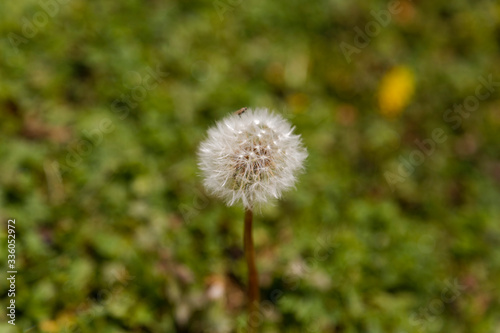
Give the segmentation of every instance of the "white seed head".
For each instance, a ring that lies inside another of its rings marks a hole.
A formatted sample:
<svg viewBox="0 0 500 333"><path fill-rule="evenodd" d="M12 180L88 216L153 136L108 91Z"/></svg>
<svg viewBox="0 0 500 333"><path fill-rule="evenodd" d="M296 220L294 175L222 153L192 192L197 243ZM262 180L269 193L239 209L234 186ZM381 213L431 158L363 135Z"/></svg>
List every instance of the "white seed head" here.
<svg viewBox="0 0 500 333"><path fill-rule="evenodd" d="M239 115L233 114L216 123L216 125L208 130L208 138L201 143L198 151L199 165L204 178L204 184L208 191L224 199L229 206L241 201L245 207L250 208L257 204L266 203L270 197L279 198L284 191L294 186L297 172L303 169L303 162L307 156L307 152L302 143L300 136L293 134L294 128L281 116L270 112L266 109L249 109Z"/></svg>

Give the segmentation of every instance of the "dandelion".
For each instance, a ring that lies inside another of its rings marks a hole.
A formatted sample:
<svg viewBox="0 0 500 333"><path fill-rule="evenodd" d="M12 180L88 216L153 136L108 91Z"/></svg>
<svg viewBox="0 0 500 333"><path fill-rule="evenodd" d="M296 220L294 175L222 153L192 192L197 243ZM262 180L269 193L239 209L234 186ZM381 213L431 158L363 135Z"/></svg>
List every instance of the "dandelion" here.
<svg viewBox="0 0 500 333"><path fill-rule="evenodd" d="M303 164L307 154L301 140L300 135L294 134L294 128L284 118L265 109L242 109L218 122L215 126L209 129L207 139L201 143L198 153L199 163L204 179L204 184L209 192L224 199L229 206L241 202L245 208L244 239L245 254L249 275L248 301L249 305L249 317L258 310L259 295L257 274L251 228L252 230L253 209L255 205L267 203L272 199L280 198L283 192L293 187L296 181L296 174L303 169ZM248 332L255 332L249 320Z"/></svg>
<svg viewBox="0 0 500 333"><path fill-rule="evenodd" d="M297 172L303 168L303 163L307 155L299 135L292 134L294 129L284 118L265 109L253 110L249 109L242 113L230 115L218 123L208 131L208 137L199 147L199 165L204 177L204 184L208 191L224 199L229 206L241 201L245 208L251 208L256 204L267 203L269 199L281 197L282 192L294 186Z"/></svg>

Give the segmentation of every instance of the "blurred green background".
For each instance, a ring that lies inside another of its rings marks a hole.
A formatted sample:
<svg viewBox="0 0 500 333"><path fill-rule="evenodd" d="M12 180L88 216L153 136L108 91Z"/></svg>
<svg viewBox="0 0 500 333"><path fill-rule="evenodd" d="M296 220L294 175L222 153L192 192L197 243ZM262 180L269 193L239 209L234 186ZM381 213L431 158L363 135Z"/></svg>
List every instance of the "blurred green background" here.
<svg viewBox="0 0 500 333"><path fill-rule="evenodd" d="M296 189L255 215L254 233L261 284L262 313L253 318L263 332L500 332L500 135L500 4L496 1L339 1L143 1L24 0L0 2L0 193L1 247L7 249L7 218L16 218L17 265L16 326L9 325L2 312L0 332L244 332L246 271L242 249L243 207L228 207L205 193L196 163L196 150L207 129L218 120L241 107L266 107L276 110L295 125L309 151L305 174L301 175ZM1 307L7 307L7 283L1 278ZM7 271L7 250L1 250L0 271Z"/></svg>

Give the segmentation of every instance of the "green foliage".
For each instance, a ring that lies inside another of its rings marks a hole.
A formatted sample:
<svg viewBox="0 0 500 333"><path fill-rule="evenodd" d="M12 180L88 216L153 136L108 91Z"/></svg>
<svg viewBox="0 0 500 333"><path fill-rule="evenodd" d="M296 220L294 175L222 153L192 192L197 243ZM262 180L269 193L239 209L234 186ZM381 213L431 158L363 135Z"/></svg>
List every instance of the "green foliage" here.
<svg viewBox="0 0 500 333"><path fill-rule="evenodd" d="M205 194L196 164L196 150L207 129L217 120L244 106L276 109L294 124L308 148L307 172L300 176L296 189L255 215L254 231L261 284L262 312L252 318L264 332L494 332L500 328L500 223L500 138L499 85L489 90L482 81L500 82L499 57L500 6L494 1L400 1L400 10L362 46L356 45L357 33L390 5L382 1L251 1L225 0L203 1L25 1L2 1L0 26L2 58L0 62L0 210L2 247L7 248L6 219L16 218L17 309L16 328L2 321L0 332L129 332L244 332L246 325L245 299L246 273L242 252L243 208L229 207ZM380 112L379 90L398 91L398 75L381 87L387 73L396 66L405 69L407 90L390 113ZM453 107L477 95L477 87L487 95L472 112L455 112ZM435 129L442 129L445 140L420 149L418 142L433 138ZM347 59L340 46L343 41L358 50ZM2 307L7 305L7 284L0 285ZM6 272L6 251L0 266ZM410 162L422 155L422 163Z"/></svg>

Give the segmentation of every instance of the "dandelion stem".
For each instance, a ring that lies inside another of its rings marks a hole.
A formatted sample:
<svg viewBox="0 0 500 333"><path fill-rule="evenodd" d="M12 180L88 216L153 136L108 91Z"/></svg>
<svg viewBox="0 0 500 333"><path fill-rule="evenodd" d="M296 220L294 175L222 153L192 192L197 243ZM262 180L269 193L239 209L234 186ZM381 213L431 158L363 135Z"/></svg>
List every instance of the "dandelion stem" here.
<svg viewBox="0 0 500 333"><path fill-rule="evenodd" d="M253 333L257 332L257 328L253 323L251 318L257 316L259 305L259 293L258 276L255 261L255 255L252 234L252 227L253 213L251 208L245 208L244 239L244 247L248 273L248 308L247 333Z"/></svg>

